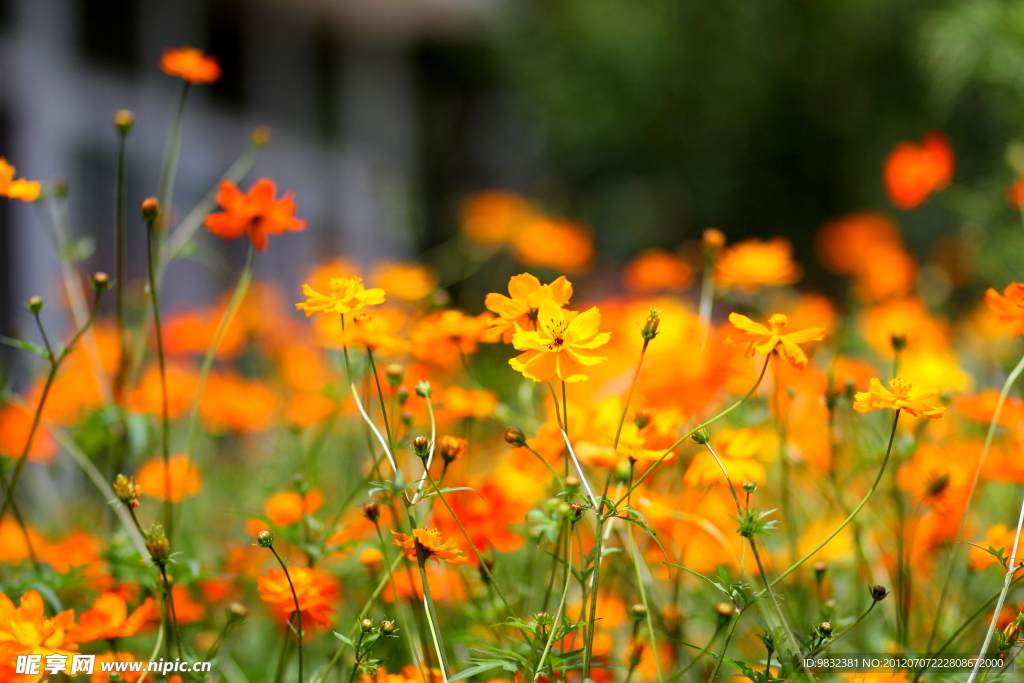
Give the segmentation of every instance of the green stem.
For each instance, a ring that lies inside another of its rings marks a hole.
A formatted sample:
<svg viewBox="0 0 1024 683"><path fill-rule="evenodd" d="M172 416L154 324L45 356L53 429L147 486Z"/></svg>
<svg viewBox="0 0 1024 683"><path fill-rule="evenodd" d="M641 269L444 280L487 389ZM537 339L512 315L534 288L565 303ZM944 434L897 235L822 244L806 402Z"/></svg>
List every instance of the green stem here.
<svg viewBox="0 0 1024 683"><path fill-rule="evenodd" d="M303 683L303 631L300 604L287 566L272 545L267 546L276 558L283 570L289 585L293 598L297 627L296 631L298 647L298 682Z"/></svg>
<svg viewBox="0 0 1024 683"><path fill-rule="evenodd" d="M381 383L380 384L379 376L370 345L366 344L366 350L378 393L382 415L389 448L393 453L394 449L392 431L390 425Z"/></svg>
<svg viewBox="0 0 1024 683"><path fill-rule="evenodd" d="M444 683L447 683L450 670L444 646L436 611L430 590L428 577L425 568L425 557L418 564L423 586L425 610L434 641L435 648L437 653Z"/></svg>
<svg viewBox="0 0 1024 683"><path fill-rule="evenodd" d="M166 603L168 607L168 617L174 634L176 646L179 658L184 659L176 612L172 594L172 589L166 571L166 565L162 563L159 566L165 589ZM168 637L168 660L170 657L169 649L170 645L170 640Z"/></svg>
<svg viewBox="0 0 1024 683"><path fill-rule="evenodd" d="M166 227L171 215L171 203L173 196L174 183L179 159L183 118L183 113L190 85L189 81L185 80L181 89L169 130L160 179L158 199L162 210L163 216L159 218L159 227L162 229Z"/></svg>
<svg viewBox="0 0 1024 683"><path fill-rule="evenodd" d="M851 631L865 619L870 614L877 602L874 599L869 606L854 622L821 645L810 652L807 657L813 657L832 645L845 635Z"/></svg>
<svg viewBox="0 0 1024 683"><path fill-rule="evenodd" d="M613 444L613 450L617 450L621 434L629 406L640 374L644 359L650 340L645 338L641 349L640 356L629 387L618 424Z"/></svg>
<svg viewBox="0 0 1024 683"><path fill-rule="evenodd" d="M725 637L719 653L716 657L715 665L709 678L707 683L714 683L718 676L723 661L742 612L742 611L733 615L727 628Z"/></svg>
<svg viewBox="0 0 1024 683"><path fill-rule="evenodd" d="M653 620L652 610L647 597L645 582L641 570L641 558L634 538L632 526L627 531L637 584L642 603L645 608L646 621L649 633L652 655L654 659L656 674L659 682L663 680Z"/></svg>
<svg viewBox="0 0 1024 683"><path fill-rule="evenodd" d="M155 243L155 221L159 218L159 215L147 224L147 246L149 273L150 296L152 305L162 397L161 424L161 445L164 468L164 491L165 495L164 514L164 524L168 539L173 540L173 506L171 492L171 476L169 464L170 457L169 452L169 412L165 357L163 345L158 293L156 287L156 272L154 259ZM161 213L166 212L166 204L161 204Z"/></svg>
<svg viewBox="0 0 1024 683"><path fill-rule="evenodd" d="M117 336L120 352L113 390L115 401L119 407L122 403L124 384L128 367L127 346L125 335L124 292L125 278L125 234L124 215L126 132L119 128L118 155L115 194L115 278L116 314Z"/></svg>
<svg viewBox="0 0 1024 683"><path fill-rule="evenodd" d="M562 621L562 616L565 609L570 580L573 575L571 571L566 571L563 588L556 614L551 626L551 631L548 637L534 673L533 682L537 683L542 673L546 659L552 648L556 632L557 632ZM572 561L573 534L570 528L567 538L567 546L566 561L567 567L571 567Z"/></svg>

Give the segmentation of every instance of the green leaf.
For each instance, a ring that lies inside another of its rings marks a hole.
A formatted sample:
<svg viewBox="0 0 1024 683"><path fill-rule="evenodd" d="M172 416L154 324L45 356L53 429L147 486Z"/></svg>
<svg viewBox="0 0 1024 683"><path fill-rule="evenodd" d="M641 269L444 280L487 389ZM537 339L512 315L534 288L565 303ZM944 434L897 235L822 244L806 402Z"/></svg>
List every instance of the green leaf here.
<svg viewBox="0 0 1024 683"><path fill-rule="evenodd" d="M17 339L4 336L0 336L0 343L32 353L44 359L49 359L49 355L44 348L30 341Z"/></svg>
<svg viewBox="0 0 1024 683"><path fill-rule="evenodd" d="M729 592L723 584L716 582L710 578L700 573L681 565L676 564L669 562L665 562L664 564L680 569L705 580L717 589L727 595L729 595Z"/></svg>
<svg viewBox="0 0 1024 683"><path fill-rule="evenodd" d="M492 661L489 662L478 664L462 671L449 678L448 679L449 683L453 683L493 669L503 666L503 662L499 661Z"/></svg>

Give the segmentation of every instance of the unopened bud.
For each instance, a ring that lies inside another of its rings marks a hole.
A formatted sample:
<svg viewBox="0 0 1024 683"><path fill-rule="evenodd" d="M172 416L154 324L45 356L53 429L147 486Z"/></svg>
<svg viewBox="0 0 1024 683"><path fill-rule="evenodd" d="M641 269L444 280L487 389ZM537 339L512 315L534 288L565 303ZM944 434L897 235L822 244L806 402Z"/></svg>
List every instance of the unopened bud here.
<svg viewBox="0 0 1024 683"><path fill-rule="evenodd" d="M652 419L652 414L650 408L637 408L634 413L634 423L638 429L643 429L651 423Z"/></svg>
<svg viewBox="0 0 1024 683"><path fill-rule="evenodd" d="M819 582L822 581L824 577L827 570L827 565L823 562L817 562L813 567L813 571L815 580Z"/></svg>
<svg viewBox="0 0 1024 683"><path fill-rule="evenodd" d="M641 621L647 616L647 607L641 603L636 603L631 607L629 615L630 619L634 621Z"/></svg>
<svg viewBox="0 0 1024 683"><path fill-rule="evenodd" d="M542 630L547 627L551 626L553 624L553 620L550 614L544 611L537 613L534 617L536 623Z"/></svg>
<svg viewBox="0 0 1024 683"><path fill-rule="evenodd" d="M872 598L875 602L879 602L883 600L887 597L888 593L887 589L881 585L875 585L871 590L871 594Z"/></svg>
<svg viewBox="0 0 1024 683"><path fill-rule="evenodd" d="M37 296L31 296L26 303L26 308L30 313L37 314L43 310L45 304L41 297Z"/></svg>
<svg viewBox="0 0 1024 683"><path fill-rule="evenodd" d="M658 310L651 308L649 314L641 331L642 338L646 341L652 340L657 336L660 323L660 313Z"/></svg>
<svg viewBox="0 0 1024 683"><path fill-rule="evenodd" d="M578 491L581 485L581 481L576 475L570 475L564 479L565 485L568 492L574 492Z"/></svg>
<svg viewBox="0 0 1024 683"><path fill-rule="evenodd" d="M508 428L504 435L504 440L510 445L514 447L523 447L526 443L526 437L522 430L515 428Z"/></svg>
<svg viewBox="0 0 1024 683"><path fill-rule="evenodd" d="M248 615L248 610L246 606L239 602L235 601L228 604L226 611L226 615L229 622L239 623L245 620Z"/></svg>
<svg viewBox="0 0 1024 683"><path fill-rule="evenodd" d="M386 378L389 385L396 387L401 384L404 379L405 371L405 367L400 364L395 363L387 365L385 372Z"/></svg>
<svg viewBox="0 0 1024 683"><path fill-rule="evenodd" d="M755 493L758 487L757 482L750 481L746 481L741 487L744 492L750 494Z"/></svg>
<svg viewBox="0 0 1024 683"><path fill-rule="evenodd" d="M108 683L118 683L122 680L121 673L114 671L108 673L107 678Z"/></svg>
<svg viewBox="0 0 1024 683"><path fill-rule="evenodd" d="M438 451L445 463L450 463L459 457L465 454L468 447L468 441L461 438L448 435L443 435L438 441Z"/></svg>
<svg viewBox="0 0 1024 683"><path fill-rule="evenodd" d="M91 285L93 289L97 294L101 294L107 291L110 287L111 282L107 273L101 271L94 274L91 279Z"/></svg>
<svg viewBox="0 0 1024 683"><path fill-rule="evenodd" d="M155 524L144 534L145 538L145 546L153 563L158 566L166 564L170 556L170 543L161 525Z"/></svg>
<svg viewBox="0 0 1024 683"><path fill-rule="evenodd" d="M272 547L274 541L274 537L272 533L268 530L262 530L257 536L257 541L259 546L266 548Z"/></svg>
<svg viewBox="0 0 1024 683"><path fill-rule="evenodd" d="M736 611L736 609L733 603L725 602L720 602L715 605L715 613L720 625L723 625L731 620Z"/></svg>
<svg viewBox="0 0 1024 683"><path fill-rule="evenodd" d="M383 555L381 551L375 548L368 548L361 552L359 558L360 563L367 571L371 576L375 577L383 568Z"/></svg>
<svg viewBox="0 0 1024 683"><path fill-rule="evenodd" d="M710 438L709 430L705 427L695 430L691 437L693 441L700 445L705 445L709 442Z"/></svg>
<svg viewBox="0 0 1024 683"><path fill-rule="evenodd" d="M432 388L429 382L425 381L420 381L416 386L416 394L421 397L425 398L429 397L432 393Z"/></svg>
<svg viewBox="0 0 1024 683"><path fill-rule="evenodd" d="M254 128L251 134L251 140L254 145L261 148L267 145L272 140L272 130L267 126L260 125Z"/></svg>
<svg viewBox="0 0 1024 683"><path fill-rule="evenodd" d="M380 511L378 501L369 501L363 504L363 513L365 518L370 521L376 523L380 516Z"/></svg>
<svg viewBox="0 0 1024 683"><path fill-rule="evenodd" d="M818 633L822 636L827 638L831 636L833 631L833 625L829 622L822 622L818 627Z"/></svg>
<svg viewBox="0 0 1024 683"><path fill-rule="evenodd" d="M134 477L129 478L122 474L118 474L113 483L113 488L115 495L120 502L131 508L137 508L139 504L141 492L141 488L136 481Z"/></svg>
<svg viewBox="0 0 1024 683"><path fill-rule="evenodd" d="M116 112L113 120L115 128L121 135L127 135L131 130L134 124L135 118L133 112L129 110L123 109Z"/></svg>
<svg viewBox="0 0 1024 683"><path fill-rule="evenodd" d="M372 620L368 619L364 619L360 622L360 626L362 633L367 633L373 630L374 624Z"/></svg>
<svg viewBox="0 0 1024 683"><path fill-rule="evenodd" d="M408 401L409 397L409 390L405 387L399 387L396 393L396 397L398 401L399 405L404 405Z"/></svg>
<svg viewBox="0 0 1024 683"><path fill-rule="evenodd" d="M413 450L416 455L422 459L427 458L430 452L431 444L430 439L425 436L418 436L413 439L412 444Z"/></svg>
<svg viewBox="0 0 1024 683"><path fill-rule="evenodd" d="M584 507L579 503L574 502L570 504L570 508L569 519L574 522L580 521L584 513Z"/></svg>
<svg viewBox="0 0 1024 683"><path fill-rule="evenodd" d="M709 228L704 230L702 237L702 241L705 247L711 249L715 250L719 249L725 245L726 239L723 232L715 228Z"/></svg>
<svg viewBox="0 0 1024 683"><path fill-rule="evenodd" d="M156 220L160 212L160 206L158 200L154 197L148 197L141 202L141 214L146 223L151 226Z"/></svg>
<svg viewBox="0 0 1024 683"><path fill-rule="evenodd" d="M387 620L382 620L380 626L380 630L383 635L387 636L391 635L396 631L396 627L393 621Z"/></svg>
<svg viewBox="0 0 1024 683"><path fill-rule="evenodd" d="M907 339L905 333L893 333L890 338L891 345L894 351L897 352L903 351L907 345Z"/></svg>

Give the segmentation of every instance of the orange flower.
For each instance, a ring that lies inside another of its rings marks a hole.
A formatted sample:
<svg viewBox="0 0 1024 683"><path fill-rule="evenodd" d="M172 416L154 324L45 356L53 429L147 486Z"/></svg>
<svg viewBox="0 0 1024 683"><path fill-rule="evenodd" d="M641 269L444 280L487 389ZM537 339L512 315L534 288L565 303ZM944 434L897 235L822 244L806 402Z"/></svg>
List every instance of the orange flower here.
<svg viewBox="0 0 1024 683"><path fill-rule="evenodd" d="M819 260L826 269L836 274L856 274L879 246L903 246L899 227L887 215L874 211L866 211L847 215L826 224L817 234L815 240L815 250Z"/></svg>
<svg viewBox="0 0 1024 683"><path fill-rule="evenodd" d="M23 408L12 404L7 404L0 408L0 455L11 458L17 458L21 456L30 433L33 420L33 415ZM48 462L59 451L55 440L41 424L37 427L28 455L28 460L32 462Z"/></svg>
<svg viewBox="0 0 1024 683"><path fill-rule="evenodd" d="M229 180L222 181L217 196L217 201L224 211L208 215L204 224L210 231L223 239L233 240L247 234L256 248L262 251L266 249L269 235L281 234L288 231L303 231L306 227L306 221L294 217L295 207L294 194L288 191L281 200L275 200L276 186L270 179L262 178L253 185L247 194L243 194L235 183Z"/></svg>
<svg viewBox="0 0 1024 683"><path fill-rule="evenodd" d="M74 610L66 610L51 618L45 616L43 599L38 592L33 590L22 594L18 608L5 594L0 593L0 661L6 663L13 662L18 655L69 655L78 647L67 638L66 631L74 625ZM34 683L42 677L42 666L39 674L19 676L15 679L25 683Z"/></svg>
<svg viewBox="0 0 1024 683"><path fill-rule="evenodd" d="M109 680L108 675L103 669L103 663L108 662L132 662L136 661L133 655L127 652L116 652L109 651L96 656L93 672L89 679L89 683L108 683ZM142 671L135 671L127 670L119 673L121 681L126 681L126 683L135 683L142 675ZM170 678L167 683L171 683Z"/></svg>
<svg viewBox="0 0 1024 683"><path fill-rule="evenodd" d="M78 642L88 642L98 640L109 640L132 636L144 625L154 606L153 600L149 597L129 615L125 599L121 594L114 592L107 592L97 597L92 608L82 613L77 626L69 630L69 637Z"/></svg>
<svg viewBox="0 0 1024 683"><path fill-rule="evenodd" d="M212 432L221 433L225 431L252 432L264 431L270 427L277 407L277 395L260 379L248 379L228 371L219 371L210 374L200 404L200 416L205 427Z"/></svg>
<svg viewBox="0 0 1024 683"><path fill-rule="evenodd" d="M807 357L798 344L823 340L825 335L824 328L817 327L783 334L782 329L788 325L788 318L782 314L775 314L769 319L770 329L738 313L730 313L729 320L742 334L732 339L732 343L749 343L746 356L753 356L755 352L767 355L776 350L795 368L802 369L806 366Z"/></svg>
<svg viewBox="0 0 1024 683"><path fill-rule="evenodd" d="M913 416L923 416L931 418L942 418L946 408L928 405L926 401L938 395L938 389L921 390L917 389L912 382L901 377L897 377L889 381L890 390L885 389L877 378L871 378L868 391L856 393L853 408L856 412L864 413L880 409L902 410Z"/></svg>
<svg viewBox="0 0 1024 683"><path fill-rule="evenodd" d="M734 245L723 250L716 261L716 285L720 288L735 287L749 292L764 286L793 284L802 277L801 268L791 260L792 246L785 238L775 238L766 241L752 239Z"/></svg>
<svg viewBox="0 0 1024 683"><path fill-rule="evenodd" d="M522 488L534 482L527 477L521 477L518 486L511 481L518 473L512 467L510 471L495 471L481 484L474 486L480 495L469 492L457 492L447 498L454 513L454 518L446 510L435 511L441 534L454 536L462 533L454 519L458 519L474 547L481 552L491 547L505 553L519 549L524 543L523 537L508 527L521 523L530 509L532 502ZM468 559L473 565L477 564L475 554L470 554Z"/></svg>
<svg viewBox="0 0 1024 683"><path fill-rule="evenodd" d="M1012 283L1006 286L1002 295L990 287L986 292L985 299L987 304L994 314L999 323L1010 328L1014 335L1024 334L1024 283Z"/></svg>
<svg viewBox="0 0 1024 683"><path fill-rule="evenodd" d="M198 375L193 368L174 362L168 362L166 366L168 417L173 420L184 415L191 405L198 385ZM158 366L154 363L146 367L138 384L129 397L128 404L132 411L154 415L161 415L163 406L163 390Z"/></svg>
<svg viewBox="0 0 1024 683"><path fill-rule="evenodd" d="M0 196L27 201L35 201L40 196L41 188L39 181L28 181L23 178L14 180L15 168L4 158L0 156Z"/></svg>
<svg viewBox="0 0 1024 683"><path fill-rule="evenodd" d="M498 293L489 293L485 299L485 307L499 316L489 321L488 340L496 340L500 337L505 343L511 343L516 324L524 330L534 331L541 300L550 300L558 306L563 307L568 304L573 292L572 285L563 275L548 285L542 285L538 278L527 272L510 278L508 289L510 298Z"/></svg>
<svg viewBox="0 0 1024 683"><path fill-rule="evenodd" d="M419 301L431 295L437 288L439 284L439 277L437 272L432 268L413 263L382 261L376 265L373 275L373 280L381 285L383 289L400 299L408 301Z"/></svg>
<svg viewBox="0 0 1024 683"><path fill-rule="evenodd" d="M57 573L66 574L76 569L90 581L85 582L91 587L102 589L110 582L106 567L108 566L101 556L103 544L99 539L82 530L75 530L61 540L44 544L40 552L40 558L52 567ZM3 540L5 520L0 526L0 547L7 547L7 541Z"/></svg>
<svg viewBox="0 0 1024 683"><path fill-rule="evenodd" d="M693 269L686 261L660 248L653 248L644 251L625 267L622 277L625 288L633 292L653 292L667 290L683 290L691 283L693 276Z"/></svg>
<svg viewBox="0 0 1024 683"><path fill-rule="evenodd" d="M0 563L14 565L29 559L29 547L26 541L25 534L21 529L18 523L12 518L5 518L0 524ZM43 545L42 540L31 526L26 526L28 538L33 548L37 550Z"/></svg>
<svg viewBox="0 0 1024 683"><path fill-rule="evenodd" d="M960 513L964 508L972 481L975 467L973 462L981 448L971 443L947 443L941 444L928 443L918 447L910 461L902 464L898 473L897 482L903 490L910 492L915 501L933 508L942 513Z"/></svg>
<svg viewBox="0 0 1024 683"><path fill-rule="evenodd" d="M328 613L335 611L329 606L339 590L329 577L311 568L289 566L288 570L305 626L309 623L308 619L323 626L330 626ZM283 571L271 568L267 577L260 576L257 580L261 599L269 604L278 606L284 619L290 619L295 610L295 605L287 577Z"/></svg>
<svg viewBox="0 0 1024 683"><path fill-rule="evenodd" d="M595 307L578 314L564 311L549 299L541 301L536 332L524 330L517 325L512 344L518 350L525 352L509 361L512 368L535 382L548 382L556 375L565 382L575 382L590 379L585 367L596 365L608 359L593 355L592 350L608 343L611 337L610 333L598 331L601 319L599 310Z"/></svg>
<svg viewBox="0 0 1024 683"><path fill-rule="evenodd" d="M997 389L987 389L975 395L969 396L959 396L954 399L954 405L957 412L967 419L984 424L989 424L994 416L1000 393ZM1024 420L1024 400L1009 396L1005 399L999 418L999 424L1005 427L1012 427Z"/></svg>
<svg viewBox="0 0 1024 683"><path fill-rule="evenodd" d="M458 310L449 309L433 313L421 319L416 325L411 334L412 352L420 360L442 366L448 367L458 364L461 356L473 354L478 350L478 342L484 334L492 316L489 312L476 316L469 316Z"/></svg>
<svg viewBox="0 0 1024 683"><path fill-rule="evenodd" d="M294 304L297 310L303 310L307 317L317 313L338 314L343 315L361 310L366 306L382 304L385 300L385 291L380 288L365 289L362 278L357 276L331 278L329 282L330 292L323 295L307 284L303 284L303 292L307 297L307 301Z"/></svg>
<svg viewBox="0 0 1024 683"><path fill-rule="evenodd" d="M932 193L946 187L953 178L953 153L946 138L938 133L926 133L919 145L905 140L897 144L886 160L885 169L886 189L893 204L905 211L922 205Z"/></svg>
<svg viewBox="0 0 1024 683"><path fill-rule="evenodd" d="M531 266L543 266L571 273L582 272L590 262L594 252L591 236L583 227L569 221L538 216L530 219L514 239L514 256L521 263Z"/></svg>
<svg viewBox="0 0 1024 683"><path fill-rule="evenodd" d="M489 390L474 390L456 386L451 386L439 393L439 403L444 407L438 416L441 421L471 418L483 419L491 416L498 401L497 395Z"/></svg>
<svg viewBox="0 0 1024 683"><path fill-rule="evenodd" d="M519 195L502 192L484 192L472 196L462 205L461 226L463 233L473 241L481 245L494 247L510 241L535 213L529 202Z"/></svg>
<svg viewBox="0 0 1024 683"><path fill-rule="evenodd" d="M296 492L288 490L275 493L267 499L264 511L272 523L278 526L289 526L301 520L304 516L313 514L323 503L324 496L318 489L314 489L304 496Z"/></svg>
<svg viewBox="0 0 1024 683"><path fill-rule="evenodd" d="M398 307L386 306L375 310L372 316L365 312L358 313L347 323L343 335L340 317L332 316L321 316L316 319L315 326L319 336L332 345L344 345L350 347L370 347L378 357L403 355L409 351L410 342L397 334L404 327L407 317Z"/></svg>
<svg viewBox="0 0 1024 683"><path fill-rule="evenodd" d="M763 441L762 437L755 429L746 428L734 431L724 431L713 438L712 445L734 486L739 487L750 480L761 486L765 484L766 472L764 465L753 458L761 452ZM702 450L692 460L684 476L683 483L687 487L725 485L727 481L718 463L710 453Z"/></svg>
<svg viewBox="0 0 1024 683"><path fill-rule="evenodd" d="M1024 178L1020 178L1009 186L1007 189L1007 197L1012 206L1019 209L1024 207Z"/></svg>
<svg viewBox="0 0 1024 683"><path fill-rule="evenodd" d="M161 61L161 69L169 75L180 77L189 82L199 84L208 84L217 81L221 74L221 69L215 57L205 55L202 50L190 47L183 47L178 49L168 49L164 51Z"/></svg>
<svg viewBox="0 0 1024 683"><path fill-rule="evenodd" d="M913 209L923 203L929 195L946 187L952 179L954 167L954 157L948 142L944 136L938 133L925 133L920 144L907 141L898 143L885 161L884 176L887 191L894 205L903 210Z"/></svg>
<svg viewBox="0 0 1024 683"><path fill-rule="evenodd" d="M463 555L456 542L452 539L442 542L440 531L433 529L413 529L412 537L391 530L394 540L393 544L403 548L402 554L407 560L418 561L418 556L422 555L425 561L430 558L439 563L442 559L453 565L460 565L467 562L467 558Z"/></svg>
<svg viewBox="0 0 1024 683"><path fill-rule="evenodd" d="M164 501L168 500L167 491L167 471L170 471L170 502L177 503L185 499L197 495L202 488L202 484L199 473L186 454L182 453L171 457L169 461L169 468L165 469L162 458L154 458L144 464L137 474L136 478L144 493Z"/></svg>
<svg viewBox="0 0 1024 683"><path fill-rule="evenodd" d="M1016 534L1016 529L1009 529L1005 524L1001 523L987 529L984 541L976 544L983 547L970 547L969 566L972 571L981 571L996 563L996 558L984 549L991 548L1004 551L1003 555L1008 561L1011 552ZM1018 546L1018 556L1022 550Z"/></svg>

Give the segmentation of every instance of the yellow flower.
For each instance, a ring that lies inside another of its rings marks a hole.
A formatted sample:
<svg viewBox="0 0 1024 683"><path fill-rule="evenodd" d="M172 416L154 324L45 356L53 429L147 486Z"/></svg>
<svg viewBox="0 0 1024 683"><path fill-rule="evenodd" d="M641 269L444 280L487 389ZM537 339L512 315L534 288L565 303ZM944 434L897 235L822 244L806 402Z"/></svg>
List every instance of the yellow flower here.
<svg viewBox="0 0 1024 683"><path fill-rule="evenodd" d="M763 438L755 429L745 428L734 431L724 431L714 439L721 466L709 452L701 452L694 456L684 476L683 483L687 487L726 485L727 481L722 471L723 466L734 486L739 487L748 481L752 481L763 487L766 479L766 470L762 463L753 458L762 451Z"/></svg>
<svg viewBox="0 0 1024 683"><path fill-rule="evenodd" d="M565 311L548 298L540 302L536 331L523 330L517 323L513 339L514 348L525 352L509 361L512 368L536 382L548 382L556 375L565 382L575 382L590 379L585 367L599 364L608 358L592 355L592 350L607 343L610 339L610 333L599 333L600 313L596 307L579 314Z"/></svg>
<svg viewBox="0 0 1024 683"><path fill-rule="evenodd" d="M453 538L443 542L440 532L435 529L413 529L412 537L393 531L391 532L395 540L393 544L403 548L402 554L407 560L416 561L421 552L425 559L432 559L439 564L442 559L453 565L461 565L468 561Z"/></svg>
<svg viewBox="0 0 1024 683"><path fill-rule="evenodd" d="M891 391L885 389L877 378L871 378L868 391L856 393L853 408L856 412L863 413L881 409L887 409L901 410L915 416L921 415L931 418L941 418L946 408L928 405L926 401L938 395L938 389L921 390L917 389L912 382L901 377L896 377L889 382Z"/></svg>
<svg viewBox="0 0 1024 683"><path fill-rule="evenodd" d="M74 625L74 610L66 610L51 618L45 617L43 600L38 592L32 590L22 594L18 608L5 594L0 594L0 657L4 658L4 663L12 663L17 655L68 655L78 647L66 637L66 631ZM41 678L41 673L16 677L29 683L33 683Z"/></svg>
<svg viewBox="0 0 1024 683"><path fill-rule="evenodd" d="M14 180L15 168L2 157L0 157L0 196L27 201L34 201L39 197L41 189L39 181L28 181L22 178Z"/></svg>
<svg viewBox="0 0 1024 683"><path fill-rule="evenodd" d="M722 251L715 263L716 270L715 281L719 288L735 287L747 291L753 291L763 286L792 284L799 280L802 273L800 267L791 260L792 247L788 241L781 237L765 241L753 239L736 244Z"/></svg>
<svg viewBox="0 0 1024 683"><path fill-rule="evenodd" d="M496 341L499 337L506 343L511 343L516 325L525 330L534 331L541 300L550 300L558 306L563 307L568 304L573 292L573 286L563 275L548 285L542 285L538 278L527 272L511 277L508 287L510 298L498 293L489 293L485 299L485 307L499 316L490 321L487 339Z"/></svg>
<svg viewBox="0 0 1024 683"><path fill-rule="evenodd" d="M825 335L825 329L819 327L783 334L782 329L788 325L788 318L782 314L774 314L769 320L771 329L737 313L730 313L729 320L742 334L730 340L734 343L750 342L746 355L751 356L756 352L766 355L777 349L782 356L788 360L794 368L803 369L806 365L808 359L798 344L822 340Z"/></svg>
<svg viewBox="0 0 1024 683"><path fill-rule="evenodd" d="M305 312L307 317L317 313L345 314L360 310L366 306L382 304L385 299L385 291L379 288L365 289L362 278L357 276L333 278L329 281L330 292L322 295L307 284L303 284L303 292L307 297L307 302L296 303L296 308Z"/></svg>

